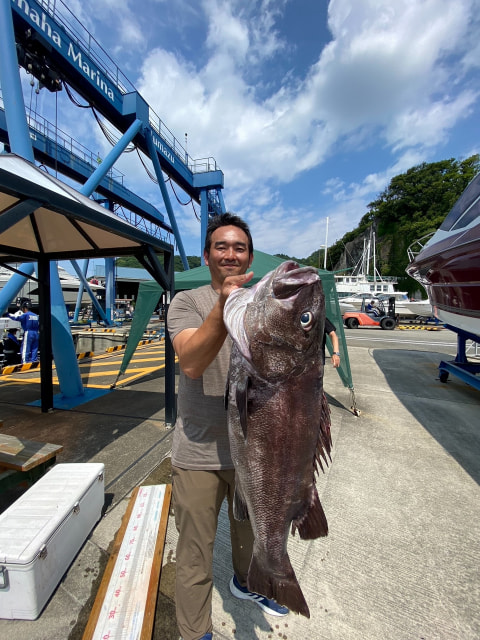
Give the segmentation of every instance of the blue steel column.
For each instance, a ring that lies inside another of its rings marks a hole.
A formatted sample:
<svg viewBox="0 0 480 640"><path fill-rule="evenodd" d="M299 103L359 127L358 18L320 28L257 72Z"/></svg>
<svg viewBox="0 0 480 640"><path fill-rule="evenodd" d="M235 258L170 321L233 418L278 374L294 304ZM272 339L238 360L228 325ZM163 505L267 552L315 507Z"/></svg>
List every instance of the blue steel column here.
<svg viewBox="0 0 480 640"><path fill-rule="evenodd" d="M34 156L29 134L19 73L10 3L0 1L0 74L10 146L13 152L34 164ZM68 396L74 396L83 393L83 387L77 363L75 350L71 334L58 272L54 263L50 265L50 279L51 309L48 305L43 308L43 312L47 314L52 313L52 324L56 329L52 336L52 348L61 389L62 393ZM45 403L42 399L42 411ZM50 323L46 320L45 328ZM41 282L40 287L45 286Z"/></svg>
<svg viewBox="0 0 480 640"><path fill-rule="evenodd" d="M0 75L7 127L10 145L13 152L34 164L34 156L27 121L25 115L25 108L23 94L18 69L18 63L10 2L0 2Z"/></svg>
<svg viewBox="0 0 480 640"><path fill-rule="evenodd" d="M208 192L206 189L202 189L200 193L201 213L201 248L200 246L201 264L203 265L205 264L203 251L205 244L206 235L209 218L208 217Z"/></svg>
<svg viewBox="0 0 480 640"><path fill-rule="evenodd" d="M138 132L143 124L142 120L136 119L130 126L117 143L111 150L103 161L95 170L81 188L80 191L83 195L90 196L95 190L119 157Z"/></svg>
<svg viewBox="0 0 480 640"><path fill-rule="evenodd" d="M115 258L105 258L105 312L107 317L113 325L115 302ZM109 210L113 210L113 202L108 201L107 206Z"/></svg>
<svg viewBox="0 0 480 640"><path fill-rule="evenodd" d="M127 146L139 131L143 123L141 119L136 119L130 126L125 133L107 155L103 162L99 165L80 189L79 192L86 196L90 196L95 190L123 152ZM87 285L89 294L93 304L103 321L107 324L111 323L103 310ZM75 312L75 319L78 320L78 316L81 297L83 290L81 286ZM73 265L75 268L78 274L78 269Z"/></svg>
<svg viewBox="0 0 480 640"><path fill-rule="evenodd" d="M83 297L84 287L81 281L79 285L79 290L77 295L77 299L74 314L73 321L78 322L80 307L81 309L81 302ZM89 260L83 260L81 270L85 278L87 274L88 270ZM73 266L73 260L72 263Z"/></svg>
<svg viewBox="0 0 480 640"><path fill-rule="evenodd" d="M0 1L0 78L10 145L13 151L34 164L34 155L25 114L24 98L18 73L18 64L10 3ZM10 303L16 296L25 283L27 278L14 273L0 293L0 313L4 314ZM20 266L19 270L29 275L34 272L34 263L25 263Z"/></svg>
<svg viewBox="0 0 480 640"><path fill-rule="evenodd" d="M113 321L114 317L115 301L115 260L112 258L105 258L105 288L106 310L107 317L109 317Z"/></svg>
<svg viewBox="0 0 480 640"><path fill-rule="evenodd" d="M0 292L0 314L4 314L7 310L10 303L17 295L20 290L24 285L28 278L14 272ZM28 275L32 275L35 267L35 263L25 263L20 266L19 270Z"/></svg>
<svg viewBox="0 0 480 640"><path fill-rule="evenodd" d="M102 320L108 325L108 321L105 314L103 309L99 303L86 278L83 271L75 260L71 260L71 263L78 276L83 296L83 289L87 292L91 299L93 305L97 310ZM78 302L78 296L77 299Z"/></svg>
<svg viewBox="0 0 480 640"><path fill-rule="evenodd" d="M156 149L153 143L151 131L149 127L145 127L143 132L145 137L150 155L162 195L169 219L172 228L185 271L189 269L188 261L185 252L178 227L165 183L160 163L158 157Z"/></svg>
<svg viewBox="0 0 480 640"><path fill-rule="evenodd" d="M217 193L221 208L223 214L224 213L226 212L225 202L224 201L222 189L217 189Z"/></svg>

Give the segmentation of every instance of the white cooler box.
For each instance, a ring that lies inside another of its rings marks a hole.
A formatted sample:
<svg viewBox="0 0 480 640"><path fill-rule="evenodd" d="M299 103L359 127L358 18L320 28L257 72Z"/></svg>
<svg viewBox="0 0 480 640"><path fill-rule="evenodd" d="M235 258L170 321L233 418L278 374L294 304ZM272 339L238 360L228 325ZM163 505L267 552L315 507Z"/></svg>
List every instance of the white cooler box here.
<svg viewBox="0 0 480 640"><path fill-rule="evenodd" d="M33 620L37 618L95 524L100 519L104 501L104 465L100 463L71 463L56 465L4 512L0 516L0 618Z"/></svg>

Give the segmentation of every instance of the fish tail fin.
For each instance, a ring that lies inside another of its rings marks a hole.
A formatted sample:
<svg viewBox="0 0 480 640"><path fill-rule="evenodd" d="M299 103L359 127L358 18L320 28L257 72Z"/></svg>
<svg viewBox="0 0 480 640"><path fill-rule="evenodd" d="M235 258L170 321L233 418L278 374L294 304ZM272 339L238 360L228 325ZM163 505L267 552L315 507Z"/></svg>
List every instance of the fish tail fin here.
<svg viewBox="0 0 480 640"><path fill-rule="evenodd" d="M305 514L292 522L292 535L294 535L297 528L301 539L315 539L319 537L323 537L328 535L328 526L327 519L320 501L318 495L315 485L312 485L312 500Z"/></svg>
<svg viewBox="0 0 480 640"><path fill-rule="evenodd" d="M249 590L264 596L270 599L274 599L277 603L286 607L292 611L303 615L310 619L310 614L309 609L294 572L287 554L278 574L269 573L258 561L257 557L253 554L248 573L247 584Z"/></svg>

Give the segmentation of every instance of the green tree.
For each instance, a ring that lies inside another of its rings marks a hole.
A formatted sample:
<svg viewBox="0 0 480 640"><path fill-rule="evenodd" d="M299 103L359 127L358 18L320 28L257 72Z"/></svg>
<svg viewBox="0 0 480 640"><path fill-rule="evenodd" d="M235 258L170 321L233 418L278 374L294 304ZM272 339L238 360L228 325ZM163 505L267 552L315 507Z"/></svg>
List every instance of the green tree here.
<svg viewBox="0 0 480 640"><path fill-rule="evenodd" d="M451 159L433 163L423 163L393 178L388 186L377 199L368 205L369 213L364 216L360 225L368 220L375 223L379 235L389 234L394 230L406 235L409 241L413 241L421 236L436 230L467 185L480 170L480 158L478 154L461 161Z"/></svg>
<svg viewBox="0 0 480 640"><path fill-rule="evenodd" d="M201 258L197 256L187 256L187 261L189 265L190 269L195 268L201 265ZM179 272L184 271L183 261L179 255L174 255L174 268L175 272Z"/></svg>
<svg viewBox="0 0 480 640"><path fill-rule="evenodd" d="M125 256L123 257L117 258L115 262L116 266L120 267L133 268L139 268L143 269L143 267L139 262L134 256Z"/></svg>

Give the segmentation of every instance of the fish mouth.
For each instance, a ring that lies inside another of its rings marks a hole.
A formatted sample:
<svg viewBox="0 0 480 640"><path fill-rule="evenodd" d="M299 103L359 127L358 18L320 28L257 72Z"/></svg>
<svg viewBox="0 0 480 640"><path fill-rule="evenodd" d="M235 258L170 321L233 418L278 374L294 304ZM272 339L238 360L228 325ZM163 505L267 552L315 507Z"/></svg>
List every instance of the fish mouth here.
<svg viewBox="0 0 480 640"><path fill-rule="evenodd" d="M287 261L281 265L276 271L272 283L272 289L274 297L280 299L285 299L295 296L302 287L317 283L320 279L316 269L310 266L300 267L295 261Z"/></svg>

